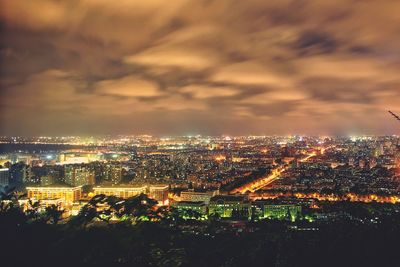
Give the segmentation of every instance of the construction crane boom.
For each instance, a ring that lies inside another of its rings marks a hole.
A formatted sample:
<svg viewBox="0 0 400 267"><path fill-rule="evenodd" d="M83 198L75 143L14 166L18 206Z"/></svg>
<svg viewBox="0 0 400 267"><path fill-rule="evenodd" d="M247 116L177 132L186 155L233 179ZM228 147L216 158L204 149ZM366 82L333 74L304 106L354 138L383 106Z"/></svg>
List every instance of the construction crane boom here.
<svg viewBox="0 0 400 267"><path fill-rule="evenodd" d="M399 121L400 121L400 117L391 111L389 110L388 112Z"/></svg>

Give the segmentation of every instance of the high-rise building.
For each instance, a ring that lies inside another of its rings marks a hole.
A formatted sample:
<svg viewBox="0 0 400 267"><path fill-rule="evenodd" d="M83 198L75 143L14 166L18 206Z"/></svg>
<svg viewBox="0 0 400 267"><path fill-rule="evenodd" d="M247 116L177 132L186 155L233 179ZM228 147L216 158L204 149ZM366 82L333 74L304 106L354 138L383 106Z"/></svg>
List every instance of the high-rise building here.
<svg viewBox="0 0 400 267"><path fill-rule="evenodd" d="M150 186L149 191L149 197L155 200L157 200L160 205L164 205L168 204L168 193L169 189L168 185L164 185L160 186Z"/></svg>
<svg viewBox="0 0 400 267"><path fill-rule="evenodd" d="M65 183L73 186L94 185L95 183L95 175L94 173L88 166L84 165L76 164L72 164L74 165L66 165L65 168Z"/></svg>
<svg viewBox="0 0 400 267"><path fill-rule="evenodd" d="M105 166L105 180L113 184L117 184L121 183L122 177L122 165L119 163L110 163Z"/></svg>
<svg viewBox="0 0 400 267"><path fill-rule="evenodd" d="M0 168L0 186L4 186L2 187L9 185L9 169L7 168Z"/></svg>
<svg viewBox="0 0 400 267"><path fill-rule="evenodd" d="M12 184L18 186L27 181L27 165L26 165L23 163L16 163L18 164L13 164L10 168L10 184Z"/></svg>

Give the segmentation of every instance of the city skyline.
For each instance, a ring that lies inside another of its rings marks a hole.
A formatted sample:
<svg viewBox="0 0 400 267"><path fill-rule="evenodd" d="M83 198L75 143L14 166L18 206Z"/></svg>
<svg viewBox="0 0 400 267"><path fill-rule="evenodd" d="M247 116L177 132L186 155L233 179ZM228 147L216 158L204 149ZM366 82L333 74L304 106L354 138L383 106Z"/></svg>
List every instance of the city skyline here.
<svg viewBox="0 0 400 267"><path fill-rule="evenodd" d="M400 62L400 37L397 26L400 22L400 3L395 1L360 1L342 0L333 2L319 1L219 1L134 1L54 1L50 0L30 1L1 1L0 82L0 135L42 136L125 134L179 135L278 135L293 134L316 135L399 134L399 125L387 111L399 114L400 80L398 73Z"/></svg>
<svg viewBox="0 0 400 267"><path fill-rule="evenodd" d="M306 267L335 266L399 266L397 252L400 230L400 0L145 0L0 0L0 225L3 230L0 242L3 266L189 266L198 267L247 266Z"/></svg>

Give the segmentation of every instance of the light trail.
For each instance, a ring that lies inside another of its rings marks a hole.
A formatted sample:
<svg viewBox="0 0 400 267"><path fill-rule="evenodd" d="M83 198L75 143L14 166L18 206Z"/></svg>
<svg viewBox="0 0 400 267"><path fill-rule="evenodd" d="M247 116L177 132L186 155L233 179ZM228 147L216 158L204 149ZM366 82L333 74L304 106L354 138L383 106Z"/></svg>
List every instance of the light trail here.
<svg viewBox="0 0 400 267"><path fill-rule="evenodd" d="M286 168L281 166L272 170L271 174L265 177L259 179L248 184L246 184L238 188L231 191L231 193L239 193L243 194L249 191L254 192L259 189L277 180L281 174L284 170L285 172Z"/></svg>
<svg viewBox="0 0 400 267"><path fill-rule="evenodd" d="M279 166L271 170L271 173L267 175L267 176L248 183L237 188L231 191L230 193L234 194L241 193L239 194L244 194L247 192L254 192L274 182L280 178L280 175L288 169L288 167L284 165L279 165ZM313 157L317 156L317 152L316 151L312 151L303 158L298 161L301 162L305 162L312 158ZM322 148L321 150L320 148L322 154L327 148Z"/></svg>
<svg viewBox="0 0 400 267"><path fill-rule="evenodd" d="M313 152L311 153L304 158L298 161L301 162L306 162L307 161L311 158L317 155L315 152Z"/></svg>

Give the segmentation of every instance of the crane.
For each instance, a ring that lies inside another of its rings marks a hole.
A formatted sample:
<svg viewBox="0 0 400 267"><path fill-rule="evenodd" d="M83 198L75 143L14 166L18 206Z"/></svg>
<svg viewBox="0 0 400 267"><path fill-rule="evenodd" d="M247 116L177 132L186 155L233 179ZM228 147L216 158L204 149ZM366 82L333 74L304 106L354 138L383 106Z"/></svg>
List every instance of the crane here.
<svg viewBox="0 0 400 267"><path fill-rule="evenodd" d="M388 112L395 118L399 121L400 121L400 117L391 111L389 110Z"/></svg>

